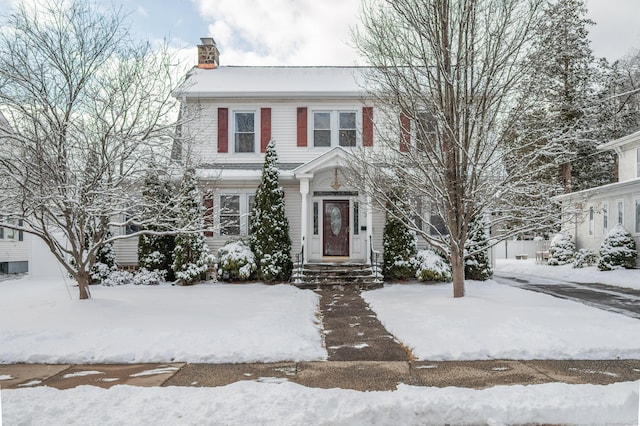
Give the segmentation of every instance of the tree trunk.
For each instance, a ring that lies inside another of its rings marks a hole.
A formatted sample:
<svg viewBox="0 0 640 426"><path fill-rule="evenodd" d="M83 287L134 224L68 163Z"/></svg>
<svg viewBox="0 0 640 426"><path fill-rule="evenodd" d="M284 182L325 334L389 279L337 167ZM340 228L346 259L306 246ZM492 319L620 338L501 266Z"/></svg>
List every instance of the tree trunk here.
<svg viewBox="0 0 640 426"><path fill-rule="evenodd" d="M464 280L465 276L464 263L464 252L458 249L456 244L452 243L450 247L451 251L451 264L453 279L453 298L460 298L465 296L465 284Z"/></svg>
<svg viewBox="0 0 640 426"><path fill-rule="evenodd" d="M90 280L89 274L87 271L83 271L79 270L76 275L76 280L78 284L79 294L79 300L85 300L90 298L90 294L88 288Z"/></svg>

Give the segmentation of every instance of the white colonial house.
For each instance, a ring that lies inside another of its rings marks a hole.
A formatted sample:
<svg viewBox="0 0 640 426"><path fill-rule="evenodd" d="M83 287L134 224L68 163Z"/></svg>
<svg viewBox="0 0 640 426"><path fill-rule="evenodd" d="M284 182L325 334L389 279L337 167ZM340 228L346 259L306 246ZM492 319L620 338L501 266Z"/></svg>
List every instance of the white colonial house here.
<svg viewBox="0 0 640 426"><path fill-rule="evenodd" d="M176 91L187 119L181 130L184 142L181 147L180 158L196 166L207 209L205 220L212 230L206 234L211 248L215 250L228 241L247 236L249 214L260 179L267 143L274 141L278 155L281 185L285 193L286 214L289 221L293 255L304 252L305 262L368 262L371 247L381 251L385 213L375 211L363 190L349 185L344 170L345 162L355 149L372 149L375 144L374 123L375 108L362 89L367 68L349 67L315 67L219 66L219 55L213 39L203 39L199 49L199 64L189 72L184 85Z"/></svg>
<svg viewBox="0 0 640 426"><path fill-rule="evenodd" d="M578 249L583 248L597 252L605 236L616 224L620 224L632 234L640 248L640 131L601 145L597 149L604 150L613 150L618 158L618 182L613 183L590 189L562 195L556 198L562 203L563 218L566 219L562 229L573 236Z"/></svg>

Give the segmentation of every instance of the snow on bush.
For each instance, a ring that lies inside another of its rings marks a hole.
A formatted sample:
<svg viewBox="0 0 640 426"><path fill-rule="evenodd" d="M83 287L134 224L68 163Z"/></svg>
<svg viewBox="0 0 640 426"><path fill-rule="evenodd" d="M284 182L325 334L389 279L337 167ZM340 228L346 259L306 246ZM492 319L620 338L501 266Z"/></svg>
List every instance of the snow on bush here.
<svg viewBox="0 0 640 426"><path fill-rule="evenodd" d="M440 256L433 251L428 249L426 250L419 250L414 260L414 267L416 271L415 277L421 281L435 281L448 282L452 280L452 274L450 265Z"/></svg>
<svg viewBox="0 0 640 426"><path fill-rule="evenodd" d="M116 286L130 284L133 282L134 277L132 273L127 271L121 270L117 270L110 273L109 276L102 280L102 285L107 286Z"/></svg>
<svg viewBox="0 0 640 426"><path fill-rule="evenodd" d="M465 278L471 280L485 281L490 278L493 274L488 254L488 240L486 232L487 226L483 216L476 216L472 221L470 225L468 237L465 242ZM473 254L469 255L470 251Z"/></svg>
<svg viewBox="0 0 640 426"><path fill-rule="evenodd" d="M255 261L255 257L249 246L242 240L228 242L218 250L218 274L221 279L231 281L240 279L245 280L252 278L257 269Z"/></svg>
<svg viewBox="0 0 640 426"><path fill-rule="evenodd" d="M157 285L164 281L167 274L167 270L160 270L156 269L150 271L145 268L142 268L136 272L133 278L133 284L138 285Z"/></svg>
<svg viewBox="0 0 640 426"><path fill-rule="evenodd" d="M575 254L575 259L573 265L574 268L582 268L586 266L591 266L597 263L597 254L591 250L585 249L581 249Z"/></svg>
<svg viewBox="0 0 640 426"><path fill-rule="evenodd" d="M562 265L570 263L573 261L575 255L576 249L575 245L567 233L562 232L556 235L550 240L548 265Z"/></svg>
<svg viewBox="0 0 640 426"><path fill-rule="evenodd" d="M600 247L599 253L600 257L598 268L603 271L626 268L627 269L635 268L637 256L637 249L635 241L631 234L621 225L618 224L608 233Z"/></svg>

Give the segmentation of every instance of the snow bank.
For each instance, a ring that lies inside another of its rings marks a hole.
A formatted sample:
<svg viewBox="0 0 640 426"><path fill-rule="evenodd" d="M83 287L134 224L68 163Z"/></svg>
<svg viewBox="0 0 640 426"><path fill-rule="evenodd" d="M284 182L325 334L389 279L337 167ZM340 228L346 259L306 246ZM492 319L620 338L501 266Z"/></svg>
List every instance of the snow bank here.
<svg viewBox="0 0 640 426"><path fill-rule="evenodd" d="M33 363L61 363L206 362L211 363L321 360L327 357L322 341L317 317L318 295L286 285L267 286L260 284L236 285L208 283L185 287L167 285L151 286L126 285L115 287L91 286L93 299L79 302L76 288L65 288L65 282L23 279L0 282L0 363L22 362Z"/></svg>
<svg viewBox="0 0 640 426"><path fill-rule="evenodd" d="M636 359L640 357L640 321L621 315L594 309L578 303L498 284L493 281L482 282L466 281L466 297L453 299L451 284L425 285L394 285L363 293L363 297L371 306L384 326L413 352L420 360L478 360L491 358L518 359Z"/></svg>
<svg viewBox="0 0 640 426"><path fill-rule="evenodd" d="M247 424L278 425L330 424L335 425L402 425L487 423L492 424L635 424L638 419L638 390L640 382L619 383L606 386L555 384L523 386L503 386L480 390L457 388L424 388L401 385L394 392L360 392L351 390L307 388L290 382L272 383L243 381L217 388L188 388L184 387L146 388L115 386L109 389L85 386L62 391L45 387L29 389L2 391L4 421L9 424L49 425L54 419L56 424L144 425L211 424L243 425Z"/></svg>
<svg viewBox="0 0 640 426"><path fill-rule="evenodd" d="M580 268L573 268L572 265L564 265L556 266L536 264L534 260L531 259L527 260L496 260L495 272L506 272L532 275L542 277L580 283L599 283L622 287L640 289L640 269L635 269L631 270L623 269L608 271L601 271L595 266Z"/></svg>

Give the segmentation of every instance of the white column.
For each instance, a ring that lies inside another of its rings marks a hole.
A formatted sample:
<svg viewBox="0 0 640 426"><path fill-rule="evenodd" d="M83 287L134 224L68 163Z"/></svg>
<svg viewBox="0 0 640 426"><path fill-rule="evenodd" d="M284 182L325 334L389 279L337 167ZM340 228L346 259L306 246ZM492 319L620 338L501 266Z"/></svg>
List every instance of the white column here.
<svg viewBox="0 0 640 426"><path fill-rule="evenodd" d="M308 206L309 202L309 178L301 178L300 181L301 207L301 247L304 247L304 254L303 261L307 263L310 247L308 236L308 229L309 227L308 222L309 210Z"/></svg>

